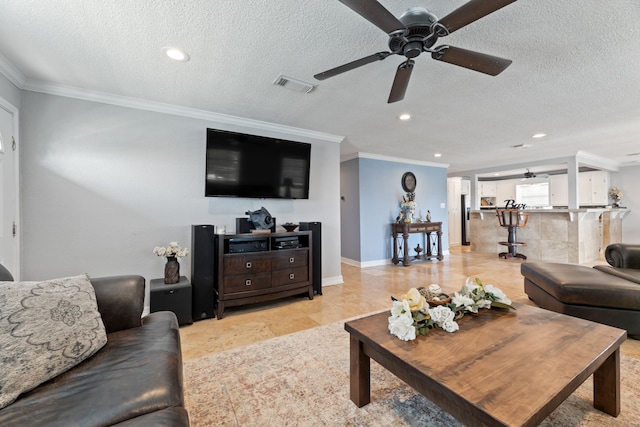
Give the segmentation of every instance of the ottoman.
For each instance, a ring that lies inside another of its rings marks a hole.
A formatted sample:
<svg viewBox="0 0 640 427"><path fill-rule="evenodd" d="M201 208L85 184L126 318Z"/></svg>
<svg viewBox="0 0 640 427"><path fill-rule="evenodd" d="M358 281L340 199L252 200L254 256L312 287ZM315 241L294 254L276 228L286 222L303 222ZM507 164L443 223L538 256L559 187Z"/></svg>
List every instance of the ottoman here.
<svg viewBox="0 0 640 427"><path fill-rule="evenodd" d="M524 277L524 289L529 298L539 306L549 310L605 324L627 330L628 336L640 337L640 284L595 268L571 264L536 262L529 262L521 264L521 272Z"/></svg>

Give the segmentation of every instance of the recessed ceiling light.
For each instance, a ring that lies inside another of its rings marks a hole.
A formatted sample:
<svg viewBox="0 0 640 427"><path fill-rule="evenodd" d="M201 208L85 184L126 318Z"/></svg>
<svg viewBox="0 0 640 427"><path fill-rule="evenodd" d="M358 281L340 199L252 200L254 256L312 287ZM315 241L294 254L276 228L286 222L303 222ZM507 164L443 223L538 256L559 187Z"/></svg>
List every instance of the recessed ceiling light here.
<svg viewBox="0 0 640 427"><path fill-rule="evenodd" d="M406 113L399 115L398 118L403 121L409 120L411 117L411 115L407 113Z"/></svg>
<svg viewBox="0 0 640 427"><path fill-rule="evenodd" d="M442 156L442 154L440 153L436 153L435 152L434 157L438 158Z"/></svg>
<svg viewBox="0 0 640 427"><path fill-rule="evenodd" d="M500 176L500 173L494 173L494 176Z"/></svg>
<svg viewBox="0 0 640 427"><path fill-rule="evenodd" d="M168 57L174 60L182 62L187 62L190 58L188 54L179 49L171 47L164 47L162 50Z"/></svg>
<svg viewBox="0 0 640 427"><path fill-rule="evenodd" d="M532 134L532 138L542 138L548 135L544 133L537 133L533 135Z"/></svg>

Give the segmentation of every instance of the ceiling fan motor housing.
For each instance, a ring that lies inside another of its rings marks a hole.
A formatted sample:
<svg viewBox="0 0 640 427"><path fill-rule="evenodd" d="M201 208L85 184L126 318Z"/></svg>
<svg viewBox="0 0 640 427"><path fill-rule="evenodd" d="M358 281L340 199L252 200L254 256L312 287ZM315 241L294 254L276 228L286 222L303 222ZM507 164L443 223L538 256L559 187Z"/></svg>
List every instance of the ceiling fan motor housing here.
<svg viewBox="0 0 640 427"><path fill-rule="evenodd" d="M438 21L436 16L423 7L412 7L405 12L397 19L406 26L408 30L406 33L398 35L391 35L388 43L390 50L394 53L402 55L408 58L413 58L418 56L425 48L430 48L437 40L437 36L431 33L431 26Z"/></svg>

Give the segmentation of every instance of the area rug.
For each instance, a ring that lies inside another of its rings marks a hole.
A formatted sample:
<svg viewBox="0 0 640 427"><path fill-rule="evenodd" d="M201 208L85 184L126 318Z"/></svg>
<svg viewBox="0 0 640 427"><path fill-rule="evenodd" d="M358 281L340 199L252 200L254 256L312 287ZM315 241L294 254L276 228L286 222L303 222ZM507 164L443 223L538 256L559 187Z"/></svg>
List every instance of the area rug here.
<svg viewBox="0 0 640 427"><path fill-rule="evenodd" d="M349 335L344 329L344 322L338 322L235 349L187 361L184 366L187 407L192 427L235 426L462 426L459 422L372 360L371 366L371 403L359 409L349 400ZM640 385L638 381L640 361L634 358L621 356L621 414L614 418L593 408L592 401L593 382L590 378L550 415L540 426L640 426Z"/></svg>

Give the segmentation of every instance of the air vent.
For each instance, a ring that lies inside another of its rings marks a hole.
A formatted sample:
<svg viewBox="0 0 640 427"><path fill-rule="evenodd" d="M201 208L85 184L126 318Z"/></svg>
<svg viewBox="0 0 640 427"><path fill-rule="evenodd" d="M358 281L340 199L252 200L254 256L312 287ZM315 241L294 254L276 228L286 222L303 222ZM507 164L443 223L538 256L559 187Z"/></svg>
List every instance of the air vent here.
<svg viewBox="0 0 640 427"><path fill-rule="evenodd" d="M311 84L306 82L289 77L283 75L279 75L274 81L273 84L279 86L298 92L309 93L315 89L316 85Z"/></svg>
<svg viewBox="0 0 640 427"><path fill-rule="evenodd" d="M526 149L531 148L534 146L531 144L520 144L516 145L512 145L511 147L517 149Z"/></svg>

